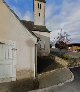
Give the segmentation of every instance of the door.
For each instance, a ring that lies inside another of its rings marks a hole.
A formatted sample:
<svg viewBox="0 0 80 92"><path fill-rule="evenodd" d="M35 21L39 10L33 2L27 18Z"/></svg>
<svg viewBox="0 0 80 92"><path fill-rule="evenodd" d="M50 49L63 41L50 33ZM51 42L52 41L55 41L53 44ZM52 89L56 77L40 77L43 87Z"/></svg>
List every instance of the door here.
<svg viewBox="0 0 80 92"><path fill-rule="evenodd" d="M0 83L5 82L15 81L16 79L16 46L15 42L11 42L1 43L0 41Z"/></svg>

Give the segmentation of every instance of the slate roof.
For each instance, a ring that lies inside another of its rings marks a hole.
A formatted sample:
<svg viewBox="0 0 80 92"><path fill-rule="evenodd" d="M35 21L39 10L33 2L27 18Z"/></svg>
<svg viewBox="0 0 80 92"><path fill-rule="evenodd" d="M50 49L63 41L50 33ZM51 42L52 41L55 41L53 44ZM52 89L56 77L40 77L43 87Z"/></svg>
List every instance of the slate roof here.
<svg viewBox="0 0 80 92"><path fill-rule="evenodd" d="M34 26L34 22L30 21L21 20L21 21L25 27L32 31Z"/></svg>
<svg viewBox="0 0 80 92"><path fill-rule="evenodd" d="M34 25L34 22L30 21L21 20L23 21L21 21L25 26L25 27L32 31L37 31L42 32L46 32L50 33L50 31L45 27L47 26L44 26Z"/></svg>
<svg viewBox="0 0 80 92"><path fill-rule="evenodd" d="M50 31L45 27L47 26L42 26L34 25L34 27L33 31L47 32L50 33Z"/></svg>
<svg viewBox="0 0 80 92"><path fill-rule="evenodd" d="M26 28L24 24L23 24L19 18L15 13L8 5L4 0L2 0L3 2L7 7L15 16L24 27ZM32 31L28 30L30 33L38 39L41 39L35 35ZM28 29L28 28L27 27L27 29Z"/></svg>
<svg viewBox="0 0 80 92"><path fill-rule="evenodd" d="M38 1L46 3L46 0L36 0L34 1Z"/></svg>

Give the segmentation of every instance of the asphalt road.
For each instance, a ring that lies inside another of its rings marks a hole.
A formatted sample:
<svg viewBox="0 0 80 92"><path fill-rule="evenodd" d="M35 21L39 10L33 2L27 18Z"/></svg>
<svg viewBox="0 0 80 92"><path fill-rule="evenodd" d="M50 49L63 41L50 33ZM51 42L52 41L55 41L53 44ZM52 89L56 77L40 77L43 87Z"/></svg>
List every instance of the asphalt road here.
<svg viewBox="0 0 80 92"><path fill-rule="evenodd" d="M54 88L52 88L48 90L45 91L48 92L80 92L80 67L78 68L69 69L73 72L74 76L74 81L73 81L69 83L67 83L62 86Z"/></svg>

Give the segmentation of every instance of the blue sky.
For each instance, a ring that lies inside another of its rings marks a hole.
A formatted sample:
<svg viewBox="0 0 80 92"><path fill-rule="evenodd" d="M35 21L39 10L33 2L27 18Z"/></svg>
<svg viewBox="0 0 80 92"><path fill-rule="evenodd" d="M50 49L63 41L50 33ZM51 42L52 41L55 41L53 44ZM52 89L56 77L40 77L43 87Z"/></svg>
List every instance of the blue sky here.
<svg viewBox="0 0 80 92"><path fill-rule="evenodd" d="M47 1L46 6L46 25L49 30L52 31L51 34L51 40L52 40L57 37L57 35L60 31L61 27L62 28L64 33L64 31L66 32L70 35L71 41L72 42L80 42L80 0L45 0ZM29 20L33 20L33 0L5 0L8 4L15 12L20 18L21 19Z"/></svg>

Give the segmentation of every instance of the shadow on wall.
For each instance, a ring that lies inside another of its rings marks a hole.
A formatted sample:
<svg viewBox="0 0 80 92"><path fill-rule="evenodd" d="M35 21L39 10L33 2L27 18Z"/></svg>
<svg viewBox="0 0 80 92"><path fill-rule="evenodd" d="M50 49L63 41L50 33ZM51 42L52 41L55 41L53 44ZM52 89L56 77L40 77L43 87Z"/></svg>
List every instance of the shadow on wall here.
<svg viewBox="0 0 80 92"><path fill-rule="evenodd" d="M50 57L44 56L42 57L38 57L37 64L37 71L38 73L42 73L49 65L53 64L53 62Z"/></svg>

